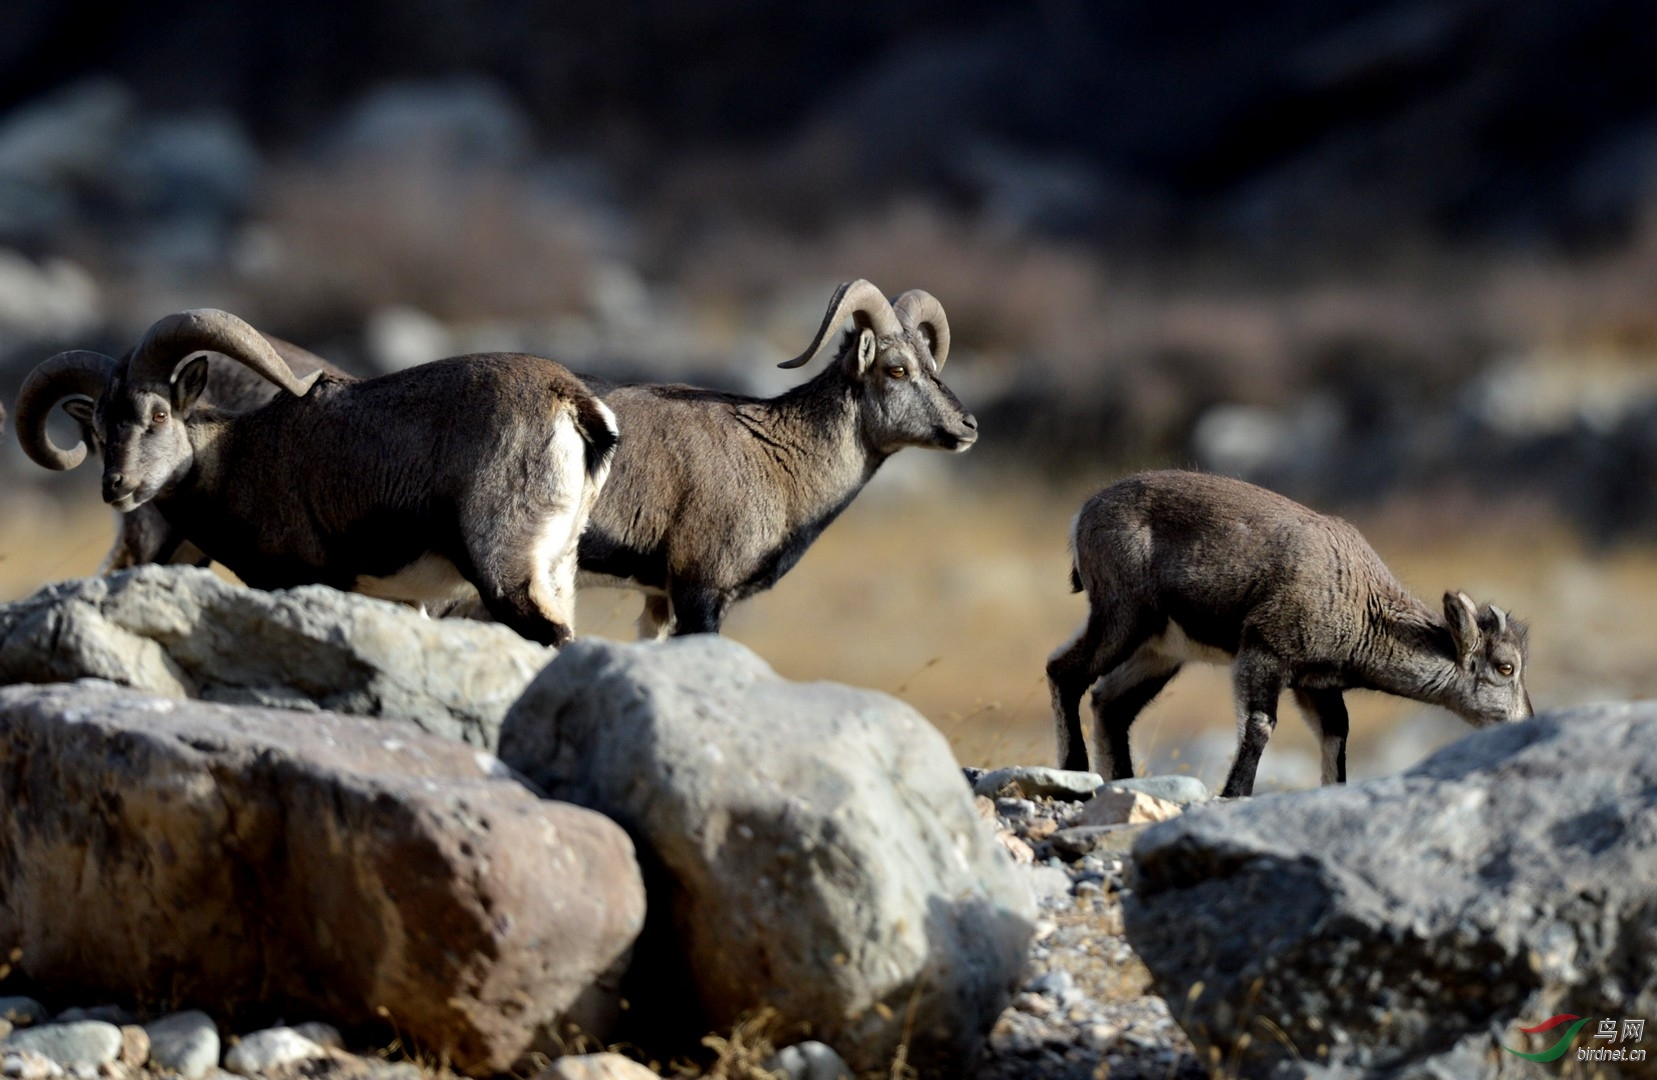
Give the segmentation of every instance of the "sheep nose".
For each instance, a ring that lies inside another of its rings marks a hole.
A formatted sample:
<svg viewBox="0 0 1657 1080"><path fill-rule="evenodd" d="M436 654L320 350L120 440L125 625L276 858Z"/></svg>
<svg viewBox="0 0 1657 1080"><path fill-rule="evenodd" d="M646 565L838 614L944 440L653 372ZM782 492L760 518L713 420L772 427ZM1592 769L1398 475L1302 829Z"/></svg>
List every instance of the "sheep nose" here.
<svg viewBox="0 0 1657 1080"><path fill-rule="evenodd" d="M123 473L114 472L105 474L103 481L103 493L105 501L109 502L129 493Z"/></svg>

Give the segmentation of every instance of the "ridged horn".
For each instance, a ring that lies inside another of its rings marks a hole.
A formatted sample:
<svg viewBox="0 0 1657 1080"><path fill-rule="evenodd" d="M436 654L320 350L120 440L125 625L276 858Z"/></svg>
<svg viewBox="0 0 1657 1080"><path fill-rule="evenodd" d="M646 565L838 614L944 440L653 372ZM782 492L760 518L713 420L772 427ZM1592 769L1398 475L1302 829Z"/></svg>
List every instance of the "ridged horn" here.
<svg viewBox="0 0 1657 1080"><path fill-rule="evenodd" d="M877 336L892 337L901 334L902 327L890 303L873 284L863 278L840 284L831 300L823 322L808 349L797 357L779 364L780 368L796 368L805 364L815 356L848 315L853 316L860 327L873 330Z"/></svg>
<svg viewBox="0 0 1657 1080"><path fill-rule="evenodd" d="M297 397L303 397L321 374L317 371L303 378L298 377L266 339L248 323L229 313L214 309L196 309L169 315L154 324L136 348L129 364L129 378L135 381L171 381L179 362L192 353L200 351L218 352L238 362Z"/></svg>
<svg viewBox="0 0 1657 1080"><path fill-rule="evenodd" d="M924 290L912 289L903 293L893 301L893 307L900 319L912 328L928 328L932 353L939 370L944 365L950 346L950 332L947 318L940 302Z"/></svg>
<svg viewBox="0 0 1657 1080"><path fill-rule="evenodd" d="M98 400L109 385L118 364L112 358L87 350L71 350L56 355L41 363L26 378L17 397L15 423L19 441L26 454L39 466L58 471L73 469L84 461L88 451L84 440L66 451L53 444L46 429L47 418L54 407L67 398L80 397Z"/></svg>

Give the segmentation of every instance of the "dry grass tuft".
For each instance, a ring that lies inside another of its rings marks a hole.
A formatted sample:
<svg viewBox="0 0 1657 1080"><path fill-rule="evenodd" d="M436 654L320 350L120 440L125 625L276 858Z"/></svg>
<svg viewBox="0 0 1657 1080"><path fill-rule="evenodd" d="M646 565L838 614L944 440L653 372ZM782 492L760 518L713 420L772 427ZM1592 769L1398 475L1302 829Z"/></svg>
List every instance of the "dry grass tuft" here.
<svg viewBox="0 0 1657 1080"><path fill-rule="evenodd" d="M752 1014L739 1018L728 1035L710 1034L701 1039L702 1045L715 1053L714 1061L704 1068L690 1067L693 1071L679 1072L679 1076L699 1078L703 1080L775 1080L782 1075L765 1069L764 1064L777 1050L777 1041L783 1038L784 1025L774 1009L767 1007Z"/></svg>

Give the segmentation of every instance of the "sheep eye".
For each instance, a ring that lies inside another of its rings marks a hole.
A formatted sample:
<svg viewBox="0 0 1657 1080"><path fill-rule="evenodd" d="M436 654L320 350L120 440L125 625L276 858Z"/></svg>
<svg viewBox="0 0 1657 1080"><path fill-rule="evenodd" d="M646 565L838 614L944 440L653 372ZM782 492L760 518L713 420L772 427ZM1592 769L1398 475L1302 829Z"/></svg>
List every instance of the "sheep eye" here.
<svg viewBox="0 0 1657 1080"><path fill-rule="evenodd" d="M1515 668L1513 664L1504 662L1497 665L1497 672L1504 677L1509 677L1513 675Z"/></svg>
<svg viewBox="0 0 1657 1080"><path fill-rule="evenodd" d="M887 368L887 372L888 376L894 379L902 379L906 377L907 373L906 368L902 366L892 366Z"/></svg>
<svg viewBox="0 0 1657 1080"><path fill-rule="evenodd" d="M158 426L167 423L169 416L168 412L158 410L153 414L151 419L153 424Z"/></svg>

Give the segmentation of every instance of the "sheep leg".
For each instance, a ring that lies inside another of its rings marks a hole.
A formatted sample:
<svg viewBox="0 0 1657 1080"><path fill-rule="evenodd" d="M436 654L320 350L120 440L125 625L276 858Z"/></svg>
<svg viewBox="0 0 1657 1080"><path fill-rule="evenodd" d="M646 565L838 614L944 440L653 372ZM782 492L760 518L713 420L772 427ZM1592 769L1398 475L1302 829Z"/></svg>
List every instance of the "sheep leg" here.
<svg viewBox="0 0 1657 1080"><path fill-rule="evenodd" d="M1238 751L1222 792L1225 797L1248 796L1252 793L1260 757L1275 728L1277 704L1286 680L1278 665L1262 653L1243 651L1236 658L1233 675L1237 704Z"/></svg>
<svg viewBox="0 0 1657 1080"><path fill-rule="evenodd" d="M716 589L674 581L669 585L673 627L671 632L674 637L698 633L718 633L731 602L728 595Z"/></svg>
<svg viewBox="0 0 1657 1080"><path fill-rule="evenodd" d="M1097 771L1113 780L1133 777L1129 732L1138 715L1181 669L1181 663L1144 645L1128 661L1093 685L1091 703L1094 719L1094 742L1098 758Z"/></svg>
<svg viewBox="0 0 1657 1080"><path fill-rule="evenodd" d="M1050 656L1046 666L1055 724L1058 767L1069 770L1087 771L1087 752L1079 713L1080 701L1094 675L1089 664L1097 651L1095 629L1096 621L1091 615L1086 625Z"/></svg>
<svg viewBox="0 0 1657 1080"><path fill-rule="evenodd" d="M484 606L497 621L508 626L527 639L548 645L561 646L572 639L575 551L574 538L581 524L567 508L552 508L531 516L504 506L479 519L492 522L493 529L486 535L467 539L471 571L461 570L477 590Z"/></svg>
<svg viewBox="0 0 1657 1080"><path fill-rule="evenodd" d="M645 598L643 608L636 624L640 640L662 641L669 636L673 629L672 611L668 597L664 594L648 594Z"/></svg>
<svg viewBox="0 0 1657 1080"><path fill-rule="evenodd" d="M1052 700L1059 768L1083 771L1088 769L1088 755L1079 713L1080 699L1091 683L1109 678L1111 672L1131 657L1136 649L1149 635L1131 626L1114 613L1094 606L1083 628L1050 656L1046 668Z"/></svg>
<svg viewBox="0 0 1657 1080"><path fill-rule="evenodd" d="M1302 689L1296 691L1296 700L1302 714L1321 745L1321 784L1346 783L1346 747L1349 731L1349 718L1341 692L1337 689Z"/></svg>

